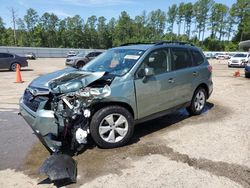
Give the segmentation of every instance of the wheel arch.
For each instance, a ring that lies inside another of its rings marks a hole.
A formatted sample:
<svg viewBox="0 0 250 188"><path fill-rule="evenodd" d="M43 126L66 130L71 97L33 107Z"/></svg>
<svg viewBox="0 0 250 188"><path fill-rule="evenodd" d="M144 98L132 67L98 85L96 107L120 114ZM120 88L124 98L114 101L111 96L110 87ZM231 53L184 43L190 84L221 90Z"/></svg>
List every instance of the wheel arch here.
<svg viewBox="0 0 250 188"><path fill-rule="evenodd" d="M104 102L96 103L91 106L92 111L92 115L96 113L99 110L105 107L112 106L120 106L126 109L130 112L133 117L134 118L135 118L135 114L133 108L128 104L124 102L121 102L115 101L113 102Z"/></svg>
<svg viewBox="0 0 250 188"><path fill-rule="evenodd" d="M207 84L206 83L202 83L198 85L194 91L194 92L199 88L204 88L206 92L207 97L209 97L209 89Z"/></svg>

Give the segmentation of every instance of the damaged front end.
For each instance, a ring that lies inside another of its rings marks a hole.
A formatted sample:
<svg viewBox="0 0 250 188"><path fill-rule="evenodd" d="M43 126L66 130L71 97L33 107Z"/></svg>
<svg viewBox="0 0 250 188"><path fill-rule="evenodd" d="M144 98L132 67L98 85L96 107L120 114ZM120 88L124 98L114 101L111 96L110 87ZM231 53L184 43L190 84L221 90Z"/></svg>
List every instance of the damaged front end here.
<svg viewBox="0 0 250 188"><path fill-rule="evenodd" d="M65 172L70 168L65 165L69 163L70 160L66 157L62 157L64 152L70 150L74 152L82 150L87 142L87 138L89 134L89 125L92 112L91 105L95 102L109 96L111 94L111 90L109 86L111 83L112 79L107 79L101 84L93 84L103 77L105 73L103 72L89 73L78 71L66 73L47 82L48 89L36 88L33 82L26 90L23 97L20 102L20 113L32 128L37 136L52 155L44 162L41 172L48 174L51 180L69 178L74 182L75 178L64 174L75 174ZM55 162L59 165L65 164L63 168L63 166L51 168L52 163L55 167ZM59 169L57 175L54 174L55 169ZM75 164L75 162L71 160L70 164ZM63 162L57 162L63 160L67 160ZM52 168L54 172L50 172Z"/></svg>

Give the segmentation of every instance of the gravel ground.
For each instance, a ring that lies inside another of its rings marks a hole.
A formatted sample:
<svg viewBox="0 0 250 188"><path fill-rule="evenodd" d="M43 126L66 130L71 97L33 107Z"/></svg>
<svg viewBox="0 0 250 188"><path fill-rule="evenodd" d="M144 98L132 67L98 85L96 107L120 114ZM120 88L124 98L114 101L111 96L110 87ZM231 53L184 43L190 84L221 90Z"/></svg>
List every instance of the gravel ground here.
<svg viewBox="0 0 250 188"><path fill-rule="evenodd" d="M78 163L78 182L67 187L194 187L250 187L250 118L249 114L250 108L250 80L243 77L243 69L240 69L242 76L235 78L232 74L239 69L228 68L225 61L212 60L213 70L214 91L208 102L205 112L201 116L190 117L184 109L170 115L145 123L136 126L135 134L130 144L124 147L110 150L103 150L91 145L85 152L75 157ZM2 143L0 147L0 187L54 187L42 176L37 176L37 170L43 161L49 154L37 140L25 122L15 114L18 112L18 101L28 83L35 77L64 67L64 59L41 59L29 62L29 68L22 71L24 84L15 84L15 72L0 71L1 90L0 99L0 136ZM11 132L16 127L15 131Z"/></svg>

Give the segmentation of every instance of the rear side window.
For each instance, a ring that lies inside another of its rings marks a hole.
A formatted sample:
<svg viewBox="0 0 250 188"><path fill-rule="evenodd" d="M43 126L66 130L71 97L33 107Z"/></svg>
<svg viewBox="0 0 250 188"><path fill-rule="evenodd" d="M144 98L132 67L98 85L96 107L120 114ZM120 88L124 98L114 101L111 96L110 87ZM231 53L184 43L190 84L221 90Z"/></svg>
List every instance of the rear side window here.
<svg viewBox="0 0 250 188"><path fill-rule="evenodd" d="M190 54L188 50L184 48L172 48L172 66L173 70L177 70L187 68L192 66L192 60Z"/></svg>
<svg viewBox="0 0 250 188"><path fill-rule="evenodd" d="M202 64L204 61L204 59L200 52L192 50L191 52L192 54L194 67L195 66Z"/></svg>
<svg viewBox="0 0 250 188"><path fill-rule="evenodd" d="M0 53L0 58L9 58L14 56L12 54L4 53Z"/></svg>

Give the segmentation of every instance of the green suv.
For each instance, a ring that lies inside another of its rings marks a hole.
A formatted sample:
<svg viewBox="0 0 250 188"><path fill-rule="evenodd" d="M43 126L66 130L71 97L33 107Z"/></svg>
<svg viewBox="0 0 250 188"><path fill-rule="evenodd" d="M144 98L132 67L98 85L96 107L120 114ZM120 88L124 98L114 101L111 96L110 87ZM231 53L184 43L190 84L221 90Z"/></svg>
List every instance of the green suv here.
<svg viewBox="0 0 250 188"><path fill-rule="evenodd" d="M122 146L129 142L133 134L135 124L162 116L182 108L186 108L191 115L197 115L201 114L213 89L212 74L212 69L201 50L191 44L182 42L174 42L162 41L162 42L147 44L129 44L114 48L108 50L89 63L81 69L68 68L34 79L25 91L23 96L20 101L20 113L28 123L45 146L52 152L58 152L65 148L69 148L75 151L81 149L87 143L90 136L99 147L104 148L112 148Z"/></svg>

